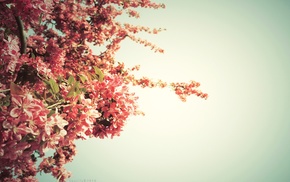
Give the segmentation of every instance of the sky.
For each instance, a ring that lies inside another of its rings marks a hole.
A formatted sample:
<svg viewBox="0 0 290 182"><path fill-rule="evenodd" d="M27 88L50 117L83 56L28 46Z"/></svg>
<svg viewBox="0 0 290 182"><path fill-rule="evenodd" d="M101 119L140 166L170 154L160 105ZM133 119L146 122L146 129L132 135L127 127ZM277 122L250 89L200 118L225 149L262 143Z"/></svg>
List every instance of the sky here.
<svg viewBox="0 0 290 182"><path fill-rule="evenodd" d="M104 139L93 139L77 142L78 153L73 162L65 166L74 174L68 181L73 182L178 182L290 182L290 99L289 95L290 87L289 75L290 71L290 1L284 0L245 0L241 1L219 0L162 0L167 5L165 10L142 10L140 19L134 20L124 18L122 20L142 25L159 28L167 28L158 35L149 35L143 34L139 36L149 40L165 50L165 54L158 54L143 46L126 39L115 57L129 66L141 64L139 75L169 81L185 81L194 80L201 83L200 89L210 95L207 101L193 96L189 97L186 103L181 102L171 89L146 89L136 88L132 89L140 98L138 103L147 116L130 117L120 137ZM40 181L54 181L48 175L37 176Z"/></svg>

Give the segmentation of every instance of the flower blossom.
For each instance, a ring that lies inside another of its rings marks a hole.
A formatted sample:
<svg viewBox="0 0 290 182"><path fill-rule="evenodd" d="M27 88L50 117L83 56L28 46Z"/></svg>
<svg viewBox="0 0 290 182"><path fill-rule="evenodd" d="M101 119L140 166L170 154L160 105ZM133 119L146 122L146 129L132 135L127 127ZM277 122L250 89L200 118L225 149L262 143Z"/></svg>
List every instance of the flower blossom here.
<svg viewBox="0 0 290 182"><path fill-rule="evenodd" d="M12 103L14 106L10 112L10 116L16 118L20 116L24 120L32 120L34 115L38 113L42 110L42 108L39 104L35 103L33 98L31 94L22 95L18 95L12 94Z"/></svg>

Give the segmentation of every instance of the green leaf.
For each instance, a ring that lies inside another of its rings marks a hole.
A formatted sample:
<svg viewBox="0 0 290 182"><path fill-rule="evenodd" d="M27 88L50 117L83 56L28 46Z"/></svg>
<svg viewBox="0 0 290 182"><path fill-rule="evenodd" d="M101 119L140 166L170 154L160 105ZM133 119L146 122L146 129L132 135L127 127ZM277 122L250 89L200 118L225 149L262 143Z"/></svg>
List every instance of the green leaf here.
<svg viewBox="0 0 290 182"><path fill-rule="evenodd" d="M68 79L68 84L71 85L75 82L75 80L73 76L71 74Z"/></svg>
<svg viewBox="0 0 290 182"><path fill-rule="evenodd" d="M54 114L55 112L55 110L49 110L51 111L47 114L47 118L48 118Z"/></svg>
<svg viewBox="0 0 290 182"><path fill-rule="evenodd" d="M42 21L43 13L41 13L38 20L39 25L40 25Z"/></svg>
<svg viewBox="0 0 290 182"><path fill-rule="evenodd" d="M80 82L78 81L74 83L74 84L70 89L67 95L67 97L73 97L78 95L81 94L82 90L79 86L80 86Z"/></svg>
<svg viewBox="0 0 290 182"><path fill-rule="evenodd" d="M49 97L45 100L48 104L52 104L56 102L55 101L53 98Z"/></svg>
<svg viewBox="0 0 290 182"><path fill-rule="evenodd" d="M33 59L37 58L36 57L34 53L31 53L32 60Z"/></svg>
<svg viewBox="0 0 290 182"><path fill-rule="evenodd" d="M88 71L88 74L91 80L97 79L98 76L95 74L89 73Z"/></svg>
<svg viewBox="0 0 290 182"><path fill-rule="evenodd" d="M43 78L43 83L44 81L46 85L49 86L50 85L48 80L44 79Z"/></svg>
<svg viewBox="0 0 290 182"><path fill-rule="evenodd" d="M34 94L34 96L38 99L43 99L43 98L39 93L35 91Z"/></svg>
<svg viewBox="0 0 290 182"><path fill-rule="evenodd" d="M75 92L76 88L76 84L74 84L70 89L67 95L67 97L72 97L76 95Z"/></svg>
<svg viewBox="0 0 290 182"><path fill-rule="evenodd" d="M54 79L50 78L49 80L49 84L51 88L53 93L56 94L59 92L59 88L57 83L56 83Z"/></svg>
<svg viewBox="0 0 290 182"><path fill-rule="evenodd" d="M88 92L87 91L87 89L85 88L80 88L80 91L84 93Z"/></svg>
<svg viewBox="0 0 290 182"><path fill-rule="evenodd" d="M81 74L79 75L78 75L82 83L85 83L87 80L85 76Z"/></svg>
<svg viewBox="0 0 290 182"><path fill-rule="evenodd" d="M67 95L68 98L73 97L75 95L74 92L75 94L74 90L70 90Z"/></svg>
<svg viewBox="0 0 290 182"><path fill-rule="evenodd" d="M98 77L98 80L102 82L104 78L104 74L103 73L98 67L94 66L93 67L95 72Z"/></svg>
<svg viewBox="0 0 290 182"><path fill-rule="evenodd" d="M9 106L10 104L10 95L6 95L6 97L3 97L0 101L0 109L1 107L2 106Z"/></svg>
<svg viewBox="0 0 290 182"><path fill-rule="evenodd" d="M80 87L80 83L78 80L75 84L75 91L76 95L82 94L81 93L81 91L79 85Z"/></svg>
<svg viewBox="0 0 290 182"><path fill-rule="evenodd" d="M58 75L57 79L59 82L63 82L64 81L62 77Z"/></svg>
<svg viewBox="0 0 290 182"><path fill-rule="evenodd" d="M69 98L74 96L75 90L73 86L68 93L67 96L68 98L69 96Z"/></svg>
<svg viewBox="0 0 290 182"><path fill-rule="evenodd" d="M75 85L76 89L79 89L80 82L78 80L76 83L75 81Z"/></svg>

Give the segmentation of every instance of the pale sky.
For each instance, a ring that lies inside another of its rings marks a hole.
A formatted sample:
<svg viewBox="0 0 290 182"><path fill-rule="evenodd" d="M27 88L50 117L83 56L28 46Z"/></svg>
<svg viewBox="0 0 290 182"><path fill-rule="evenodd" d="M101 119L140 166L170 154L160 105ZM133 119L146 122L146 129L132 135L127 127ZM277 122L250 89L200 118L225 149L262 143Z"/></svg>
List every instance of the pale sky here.
<svg viewBox="0 0 290 182"><path fill-rule="evenodd" d="M129 65L141 64L140 74L157 79L161 78L170 81L185 81L194 80L201 83L201 89L209 94L208 101L193 96L188 98L186 103L181 102L175 94L168 89L134 89L139 97L140 108L146 113L146 117L131 117L120 136L113 139L95 139L77 142L78 153L73 162L67 165L67 169L73 172L73 177L68 181L81 182L87 181L106 182L275 182L290 182L290 103L290 83L289 79L290 67L290 1L282 0L245 0L241 1L219 0L163 0L167 7L163 10L150 10L142 11L141 18L133 22L142 25L168 29L158 35L141 35L164 49L165 54L157 54L129 40L124 42L121 49L115 58ZM50 177L41 175L39 181L49 181Z"/></svg>

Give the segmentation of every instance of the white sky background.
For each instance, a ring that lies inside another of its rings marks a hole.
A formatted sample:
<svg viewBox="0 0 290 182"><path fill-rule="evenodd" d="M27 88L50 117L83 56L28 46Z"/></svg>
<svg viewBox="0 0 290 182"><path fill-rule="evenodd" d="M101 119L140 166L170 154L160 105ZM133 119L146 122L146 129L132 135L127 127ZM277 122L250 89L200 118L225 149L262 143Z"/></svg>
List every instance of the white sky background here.
<svg viewBox="0 0 290 182"><path fill-rule="evenodd" d="M290 71L290 2L279 0L265 1L255 0L236 1L216 0L190 0L164 1L167 6L165 10L143 10L140 19L133 21L138 24L168 29L158 35L141 35L166 50L164 54L157 54L129 40L124 42L116 58L130 66L141 64L140 74L157 79L161 78L170 81L185 81L194 80L201 83L201 89L209 94L208 101L193 96L188 98L186 103L181 102L175 94L168 89L133 89L140 97L139 102L140 108L146 113L146 117L132 117L128 122L121 136L112 139L81 141L77 142L78 154L73 162L66 167L74 174L70 181L94 180L98 182L238 182L271 182L276 181L283 182L290 181L290 99L289 95L290 87L289 75ZM48 176L42 175L39 181L47 181Z"/></svg>

